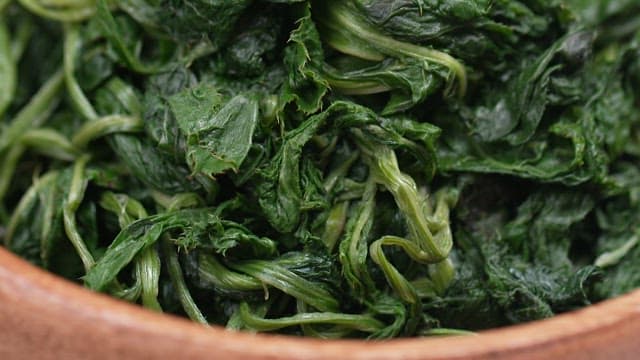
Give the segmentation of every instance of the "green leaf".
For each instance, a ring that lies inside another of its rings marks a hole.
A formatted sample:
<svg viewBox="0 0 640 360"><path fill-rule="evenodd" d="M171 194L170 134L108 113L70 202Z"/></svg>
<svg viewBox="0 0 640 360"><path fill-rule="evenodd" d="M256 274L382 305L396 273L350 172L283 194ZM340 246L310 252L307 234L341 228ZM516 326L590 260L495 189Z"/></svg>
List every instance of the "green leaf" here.
<svg viewBox="0 0 640 360"><path fill-rule="evenodd" d="M311 114L320 109L322 99L328 90L329 85L322 74L322 63L324 59L324 55L318 32L311 16L309 5L305 4L297 21L297 28L292 31L289 40L289 46L285 49L284 62L289 74L288 80L284 85L281 95L285 100L282 105L293 100L301 111L307 114Z"/></svg>
<svg viewBox="0 0 640 360"><path fill-rule="evenodd" d="M237 172L248 153L251 146L254 129L258 121L258 101L240 94L225 103L221 102L220 97L214 88L208 85L201 84L196 87L186 89L170 97L169 103L176 119L178 125L188 138L187 143L187 163L193 172L201 172L209 176L214 176L229 170Z"/></svg>

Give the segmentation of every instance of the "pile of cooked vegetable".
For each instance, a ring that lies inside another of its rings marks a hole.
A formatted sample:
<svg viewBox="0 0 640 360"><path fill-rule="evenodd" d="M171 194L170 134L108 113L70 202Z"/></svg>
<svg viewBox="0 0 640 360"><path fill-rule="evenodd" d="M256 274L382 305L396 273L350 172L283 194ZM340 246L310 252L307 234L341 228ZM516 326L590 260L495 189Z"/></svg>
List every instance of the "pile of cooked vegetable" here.
<svg viewBox="0 0 640 360"><path fill-rule="evenodd" d="M187 316L197 322L250 331L272 331L326 338L352 337L367 338L453 334L545 318L640 288L640 1L629 0L0 0L0 237L5 247L39 266L91 288L154 310Z"/></svg>

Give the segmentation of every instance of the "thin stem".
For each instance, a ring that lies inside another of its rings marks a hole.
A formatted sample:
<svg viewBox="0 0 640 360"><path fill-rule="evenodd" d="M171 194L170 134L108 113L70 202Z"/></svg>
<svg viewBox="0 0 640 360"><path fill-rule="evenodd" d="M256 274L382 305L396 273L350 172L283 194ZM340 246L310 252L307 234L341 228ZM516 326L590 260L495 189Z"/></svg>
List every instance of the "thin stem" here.
<svg viewBox="0 0 640 360"><path fill-rule="evenodd" d="M10 104L13 98L16 86L16 69L15 60L12 55L9 36L9 32L4 20L4 17L0 13L0 119L1 119L5 111ZM2 8L0 5L0 12Z"/></svg>
<svg viewBox="0 0 640 360"><path fill-rule="evenodd" d="M208 321L202 313L195 302L187 286L180 264L176 248L172 244L170 238L165 234L161 239L161 246L163 255L165 259L167 270L177 296L186 314L193 320L204 325L208 325ZM165 207L166 211L173 211L178 209L191 207L201 204L201 200L197 194L191 193L178 194L170 197L154 190L152 195L156 201L161 200L160 205Z"/></svg>
<svg viewBox="0 0 640 360"><path fill-rule="evenodd" d="M370 246L370 251L371 258L382 270L388 282L401 299L406 302L412 304L418 303L419 299L415 289L397 269L389 262L384 253L381 246L387 246L394 245L402 247L407 253L411 252L420 256L421 251L416 245L405 239L393 236L385 236L375 241Z"/></svg>
<svg viewBox="0 0 640 360"><path fill-rule="evenodd" d="M300 313L292 316L275 319L266 319L252 314L247 303L242 303L239 308L240 316L245 325L251 328L262 331L271 331L280 329L286 327L304 324L330 324L339 325L361 331L366 332L375 332L384 328L384 324L378 320L369 315L322 312Z"/></svg>
<svg viewBox="0 0 640 360"><path fill-rule="evenodd" d="M264 286L262 282L256 278L232 271L221 265L214 256L210 256L200 255L199 260L198 273L202 280L212 283L216 287L224 290L235 291L252 291L264 289Z"/></svg>
<svg viewBox="0 0 640 360"><path fill-rule="evenodd" d="M593 265L603 268L612 266L617 264L621 261L623 257L627 255L631 249L637 245L640 241L640 238L637 233L628 240L621 246L610 251L605 252L599 255L595 261Z"/></svg>
<svg viewBox="0 0 640 360"><path fill-rule="evenodd" d="M340 33L345 32L353 36L362 43L388 56L397 57L400 55L426 60L444 66L450 70L458 81L458 95L463 97L466 92L467 86L467 79L465 67L456 59L450 55L444 52L396 40L394 38L384 35L367 24L353 13L345 2L341 1L327 1L324 7L328 13L327 20L324 25L336 30ZM363 56L364 59L379 60L368 56ZM369 50L366 54L376 54ZM359 55L355 52L354 57ZM344 49L337 49L343 52Z"/></svg>
<svg viewBox="0 0 640 360"><path fill-rule="evenodd" d="M169 238L165 237L161 240L162 251L165 258L167 269L169 275L177 296L184 310L189 317L191 319L202 324L208 325L207 319L200 310L192 297L188 288L179 262L178 255L175 248L171 243Z"/></svg>
<svg viewBox="0 0 640 360"><path fill-rule="evenodd" d="M91 121L95 120L98 116L94 109L84 94L74 75L75 62L78 51L82 44L80 39L78 26L71 24L65 24L64 51L64 73L66 86L74 106L78 112L84 116L87 120Z"/></svg>
<svg viewBox="0 0 640 360"><path fill-rule="evenodd" d="M63 82L63 71L56 71L51 77L39 90L31 99L27 105L19 112L11 123L0 135L0 153L13 144L28 130L39 126L45 121L57 103L58 95L62 88Z"/></svg>
<svg viewBox="0 0 640 360"><path fill-rule="evenodd" d="M21 5L35 14L48 19L64 22L73 22L82 21L91 18L95 12L95 2L90 0L75 4L72 6L49 6L41 1L35 0L18 0ZM62 5L72 5L70 4L59 4Z"/></svg>
<svg viewBox="0 0 640 360"><path fill-rule="evenodd" d="M25 212L38 195L41 189L47 186L52 182L56 181L59 175L58 171L50 171L42 177L38 179L35 179L33 184L24 194L15 208L6 229L4 241L7 248L11 248L13 236L20 222L24 220Z"/></svg>
<svg viewBox="0 0 640 360"><path fill-rule="evenodd" d="M325 228L321 238L330 253L332 252L338 240L342 234L345 226L349 205L349 201L343 201L333 206L329 213L328 217L325 224Z"/></svg>
<svg viewBox="0 0 640 360"><path fill-rule="evenodd" d="M162 308L158 300L160 270L161 266L160 259L157 249L154 247L149 247L142 250L136 257L135 266L136 278L140 279L142 303L144 307L156 311L161 312Z"/></svg>
<svg viewBox="0 0 640 360"><path fill-rule="evenodd" d="M428 200L419 194L415 181L408 175L401 172L395 153L389 146L375 143L369 139L360 131L354 130L358 144L365 158L376 181L384 186L387 190L391 192L397 205L407 222L411 238L430 258L430 263L436 263L446 259L452 247L452 238L444 236L435 237L430 229L425 207Z"/></svg>
<svg viewBox="0 0 640 360"><path fill-rule="evenodd" d="M92 141L103 136L110 134L122 132L137 132L142 130L143 124L141 120L137 117L121 115L109 115L90 122L85 123L74 135L71 141L73 145L79 148L84 148Z"/></svg>
<svg viewBox="0 0 640 360"><path fill-rule="evenodd" d="M278 289L294 298L299 299L312 306L320 311L329 312L333 312L341 307L339 301L327 290L283 267L278 265L274 261L258 260L253 260L229 265L232 269L242 272L259 281L262 286L263 283Z"/></svg>
<svg viewBox="0 0 640 360"><path fill-rule="evenodd" d="M323 187L326 192L330 192L334 187L339 179L344 178L347 173L353 164L360 156L360 151L353 151L351 155L338 166L329 173L324 180Z"/></svg>
<svg viewBox="0 0 640 360"><path fill-rule="evenodd" d="M67 138L55 130L46 128L40 128L27 131L21 138L21 144L22 144L36 150L41 154L45 156L65 161L72 161L78 157L80 152Z"/></svg>
<svg viewBox="0 0 640 360"><path fill-rule="evenodd" d="M63 219L65 231L69 239L80 257L86 271L92 268L95 263L94 259L83 240L77 228L76 212L82 202L88 181L84 175L85 168L90 158L89 155L83 155L78 159L74 165L72 178L68 196L63 206Z"/></svg>
<svg viewBox="0 0 640 360"><path fill-rule="evenodd" d="M11 55L14 62L18 63L22 56L32 36L34 31L34 27L33 22L29 21L20 21L13 33L13 40L10 46Z"/></svg>

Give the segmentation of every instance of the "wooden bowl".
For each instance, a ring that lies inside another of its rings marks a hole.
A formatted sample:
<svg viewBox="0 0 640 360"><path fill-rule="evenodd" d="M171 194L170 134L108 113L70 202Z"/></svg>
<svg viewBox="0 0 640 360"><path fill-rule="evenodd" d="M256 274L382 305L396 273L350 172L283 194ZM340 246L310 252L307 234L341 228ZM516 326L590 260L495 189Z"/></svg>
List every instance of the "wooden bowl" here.
<svg viewBox="0 0 640 360"><path fill-rule="evenodd" d="M159 314L92 292L33 266L0 248L0 359L236 359L421 359L640 359L640 291L546 320L483 332L476 336L440 338L415 338L384 341L324 340L232 332L220 327L205 327L174 316Z"/></svg>

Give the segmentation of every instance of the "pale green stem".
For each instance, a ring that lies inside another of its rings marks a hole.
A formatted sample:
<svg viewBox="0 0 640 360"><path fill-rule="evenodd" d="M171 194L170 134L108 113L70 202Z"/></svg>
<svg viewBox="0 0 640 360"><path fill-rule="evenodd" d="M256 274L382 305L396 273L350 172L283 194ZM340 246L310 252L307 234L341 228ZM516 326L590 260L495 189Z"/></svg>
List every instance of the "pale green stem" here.
<svg viewBox="0 0 640 360"><path fill-rule="evenodd" d="M64 136L55 130L46 128L39 128L35 129L29 130L21 137L21 144L35 150L45 156L65 161L72 161L78 157L80 153L78 149Z"/></svg>
<svg viewBox="0 0 640 360"><path fill-rule="evenodd" d="M349 201L343 201L333 206L329 213L328 217L325 224L325 228L321 238L330 253L332 252L338 240L343 232L347 217L349 206Z"/></svg>
<svg viewBox="0 0 640 360"><path fill-rule="evenodd" d="M467 77L465 67L456 59L450 55L444 52L396 40L381 33L357 17L353 15L344 2L340 1L332 1L324 7L330 14L328 18L330 22L326 25L339 33L346 32L357 38L362 44L366 44L371 49L361 46L356 46L357 52L351 55L364 57L364 59L381 60L376 53L376 51L396 58L398 54L414 58L423 59L438 64L450 69L458 83L458 96L464 96L467 88ZM346 53L350 53L350 46L348 45L337 49ZM339 45L338 41L335 45Z"/></svg>
<svg viewBox="0 0 640 360"><path fill-rule="evenodd" d="M169 237L165 235L161 240L162 251L165 258L167 270L177 296L185 312L192 320L208 326L208 321L202 313L195 302L187 286L179 261L177 250L171 243ZM188 193L178 194L170 197L154 190L152 196L156 199L162 199L161 207L163 206L169 211L196 206L201 204L201 199L196 193Z"/></svg>
<svg viewBox="0 0 640 360"><path fill-rule="evenodd" d="M9 36L9 32L4 20L4 16L0 13L0 117L1 120L5 111L10 104L13 98L16 86L16 71L15 58L12 56ZM0 12L2 11L2 6L0 3Z"/></svg>
<svg viewBox="0 0 640 360"><path fill-rule="evenodd" d="M264 287L263 283L256 278L232 271L228 269L221 264L212 256L200 256L199 258L198 275L204 280L211 283L216 287L221 289L233 291L250 291L263 289Z"/></svg>
<svg viewBox="0 0 640 360"><path fill-rule="evenodd" d="M173 246L168 238L163 238L161 242L163 253L165 257L166 265L168 272L177 296L180 301L185 312L192 320L202 324L209 324L206 318L202 313L193 299L186 284L175 247Z"/></svg>
<svg viewBox="0 0 640 360"><path fill-rule="evenodd" d="M339 325L365 332L374 332L384 328L384 324L371 316L366 315L322 312L302 313L291 316L274 319L266 319L252 314L249 309L247 303L241 303L239 310L242 321L250 328L256 329L262 331L271 331L280 329L286 327L304 324L330 324Z"/></svg>
<svg viewBox="0 0 640 360"><path fill-rule="evenodd" d="M149 247L142 250L136 257L135 266L136 278L140 279L142 304L145 307L155 311L161 312L162 308L157 298L159 289L158 289L161 264L157 249L154 247Z"/></svg>
<svg viewBox="0 0 640 360"><path fill-rule="evenodd" d="M63 84L63 75L62 71L56 71L51 77L39 90L31 99L27 105L18 113L8 127L4 129L0 135L0 153L16 142L28 130L40 126L47 118L57 103L57 98Z"/></svg>
<svg viewBox="0 0 640 360"><path fill-rule="evenodd" d="M94 259L83 240L77 228L76 216L76 212L82 202L88 181L84 174L86 166L90 158L89 155L83 155L78 159L74 165L72 178L68 196L63 205L63 219L65 231L70 241L76 250L83 264L86 272L92 268L95 263Z"/></svg>
<svg viewBox="0 0 640 360"><path fill-rule="evenodd" d="M18 63L22 56L25 50L34 31L34 26L32 21L21 21L17 26L14 32L13 40L10 46L11 55L15 63Z"/></svg>
<svg viewBox="0 0 640 360"><path fill-rule="evenodd" d="M11 248L11 243L16 230L19 223L24 220L23 217L26 210L38 195L40 189L46 187L52 182L57 180L59 173L56 171L50 171L40 179L35 179L32 185L24 194L15 208L11 218L6 228L6 231L4 239L6 247Z"/></svg>
<svg viewBox="0 0 640 360"><path fill-rule="evenodd" d="M98 116L91 104L84 94L77 81L74 74L75 63L78 51L82 45L79 32L79 26L72 24L65 24L64 49L64 73L67 90L74 106L79 113L88 120L91 121L95 120Z"/></svg>
<svg viewBox="0 0 640 360"><path fill-rule="evenodd" d="M615 265L619 263L625 255L627 255L631 249L637 245L640 241L640 237L636 234L635 234L621 246L613 250L603 253L595 260L594 265L603 268Z"/></svg>
<svg viewBox="0 0 640 360"><path fill-rule="evenodd" d="M137 132L143 130L143 123L139 118L125 115L108 115L93 121L84 123L82 127L75 133L71 141L73 145L80 149L84 148L92 141L96 139L109 134L127 132Z"/></svg>
<svg viewBox="0 0 640 360"><path fill-rule="evenodd" d="M17 0L21 5L36 15L52 20L64 22L74 22L86 20L92 17L95 13L95 2L91 0L83 1L76 4L67 4L61 3L47 4L37 0Z"/></svg>

